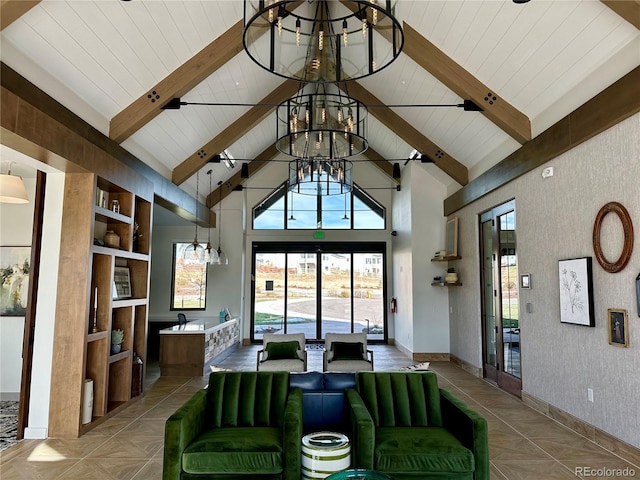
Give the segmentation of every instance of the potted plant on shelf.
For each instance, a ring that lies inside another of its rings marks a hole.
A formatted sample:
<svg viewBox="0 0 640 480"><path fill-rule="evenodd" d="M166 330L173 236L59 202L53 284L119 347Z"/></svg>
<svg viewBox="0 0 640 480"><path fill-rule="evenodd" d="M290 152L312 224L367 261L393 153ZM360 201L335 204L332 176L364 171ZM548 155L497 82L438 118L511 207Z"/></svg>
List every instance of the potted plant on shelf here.
<svg viewBox="0 0 640 480"><path fill-rule="evenodd" d="M450 267L447 269L447 273L445 276L445 282L448 283L457 283L458 281L458 275L454 267Z"/></svg>
<svg viewBox="0 0 640 480"><path fill-rule="evenodd" d="M114 329L111 333L111 353L116 354L121 351L121 347L124 337L124 333L122 329Z"/></svg>

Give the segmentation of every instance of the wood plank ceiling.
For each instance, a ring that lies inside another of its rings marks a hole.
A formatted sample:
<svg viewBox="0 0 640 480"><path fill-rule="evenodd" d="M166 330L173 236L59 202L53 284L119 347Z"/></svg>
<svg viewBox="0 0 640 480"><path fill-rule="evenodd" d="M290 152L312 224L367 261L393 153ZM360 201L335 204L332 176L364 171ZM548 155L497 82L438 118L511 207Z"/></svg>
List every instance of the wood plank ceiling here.
<svg viewBox="0 0 640 480"><path fill-rule="evenodd" d="M210 207L244 181L238 171L220 164L206 165L212 156L228 149L237 158L250 163L250 174L255 174L272 158L276 156L273 106L298 92L299 84L267 73L255 65L242 50L243 1L203 1L17 1L2 0L2 61L186 191L195 193L195 172L213 169L213 176L223 183L216 192L205 192ZM347 82L348 93L371 107L367 156L391 178L393 163L407 158L413 148L433 159L435 166L424 166L451 194L507 157L640 64L640 1L537 0L521 5L502 0L397 1L396 15L403 25L405 43L402 55L388 68L358 82ZM228 103L236 106L183 107L179 110L161 110L165 104L177 96L186 101ZM455 108L407 107L428 104L459 104L468 99L485 109L482 113Z"/></svg>

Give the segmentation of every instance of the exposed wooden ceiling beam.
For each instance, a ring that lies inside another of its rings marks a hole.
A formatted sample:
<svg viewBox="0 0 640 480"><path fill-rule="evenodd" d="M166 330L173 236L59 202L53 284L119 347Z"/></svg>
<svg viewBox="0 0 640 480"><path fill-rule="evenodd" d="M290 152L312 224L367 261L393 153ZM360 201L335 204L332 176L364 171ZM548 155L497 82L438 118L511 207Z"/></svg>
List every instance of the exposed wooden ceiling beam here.
<svg viewBox="0 0 640 480"><path fill-rule="evenodd" d="M205 203L210 208L212 208L225 198L238 186L244 183L247 180L241 177L241 172L236 172L234 175L208 195ZM274 143L262 152L253 160L248 163L249 175L252 176L269 163L269 160L277 156L279 152Z"/></svg>
<svg viewBox="0 0 640 480"><path fill-rule="evenodd" d="M180 185L206 164L213 156L221 152L239 139L273 111L275 107L263 105L276 105L292 97L300 87L300 83L292 80L286 80L243 115L226 128L214 138L191 155L177 166L173 171L172 180L175 184Z"/></svg>
<svg viewBox="0 0 640 480"><path fill-rule="evenodd" d="M12 23L32 8L38 4L42 0L2 0L0 3L0 30L2 30Z"/></svg>
<svg viewBox="0 0 640 480"><path fill-rule="evenodd" d="M370 146L369 146L364 155L380 170L396 183L399 184L401 183L401 179L393 178L393 164L391 163L384 157Z"/></svg>
<svg viewBox="0 0 640 480"><path fill-rule="evenodd" d="M243 20L240 20L215 40L141 96L131 104L111 119L109 137L120 144L162 112L162 107L173 98L181 97L226 63L243 49Z"/></svg>
<svg viewBox="0 0 640 480"><path fill-rule="evenodd" d="M403 52L446 86L462 98L471 100L479 106L484 109L483 114L490 120L518 142L523 144L531 140L531 124L529 118L499 96L495 91L481 82L449 57L405 22L403 28L405 39Z"/></svg>
<svg viewBox="0 0 640 480"><path fill-rule="evenodd" d="M351 81L348 85L348 91L350 96L359 100L368 106L376 106L376 108L370 108L369 113L390 129L397 135L414 148L433 159L435 164L463 187L468 183L468 169L420 132L392 110L366 89L356 82Z"/></svg>
<svg viewBox="0 0 640 480"><path fill-rule="evenodd" d="M600 1L620 16L633 25L638 29L640 29L640 0L602 0Z"/></svg>
<svg viewBox="0 0 640 480"><path fill-rule="evenodd" d="M640 66L636 68L603 91L543 132L530 142L526 144L449 197L444 201L444 214L449 215L528 172L543 165L547 162L633 115L640 112Z"/></svg>
<svg viewBox="0 0 640 480"><path fill-rule="evenodd" d="M462 98L472 100L479 106L484 109L483 114L496 125L521 144L525 143L532 138L530 121L528 117L507 102L454 61L404 21L403 23L404 43L403 52L410 58L455 93ZM356 11L353 2L341 1L349 10ZM391 41L391 31L379 31L387 40Z"/></svg>

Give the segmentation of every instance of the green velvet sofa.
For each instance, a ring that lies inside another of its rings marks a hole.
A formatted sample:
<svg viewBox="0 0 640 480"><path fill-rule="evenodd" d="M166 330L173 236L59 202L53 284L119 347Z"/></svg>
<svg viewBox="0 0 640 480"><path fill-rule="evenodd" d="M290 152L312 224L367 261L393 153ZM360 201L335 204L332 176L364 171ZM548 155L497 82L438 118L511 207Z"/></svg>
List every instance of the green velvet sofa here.
<svg viewBox="0 0 640 480"><path fill-rule="evenodd" d="M289 372L216 372L210 374L208 388L199 391L172 415L165 424L163 480L229 480L234 479L301 480L301 458L300 443L303 423L302 406L302 390L289 388Z"/></svg>
<svg viewBox="0 0 640 480"><path fill-rule="evenodd" d="M382 471L396 480L421 479L448 479L489 480L489 457L487 424L485 419L447 391L438 388L436 374L431 372L356 372L356 388L347 390L348 416L352 432L352 461L355 467Z"/></svg>

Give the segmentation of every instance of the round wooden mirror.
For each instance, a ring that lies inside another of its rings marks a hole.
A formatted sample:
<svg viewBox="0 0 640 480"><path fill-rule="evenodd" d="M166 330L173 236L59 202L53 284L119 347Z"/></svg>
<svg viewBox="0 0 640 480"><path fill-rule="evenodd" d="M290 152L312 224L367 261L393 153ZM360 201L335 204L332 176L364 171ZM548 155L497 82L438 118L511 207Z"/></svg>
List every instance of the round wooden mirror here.
<svg viewBox="0 0 640 480"><path fill-rule="evenodd" d="M601 208L596 217L593 230L593 246L596 258L601 267L612 274L623 270L629 261L633 250L634 236L632 220L628 212L624 206L617 202L609 202ZM611 212L616 213L622 224L624 236L624 243L621 254L615 262L610 262L605 256L602 250L601 241L601 231L603 220Z"/></svg>

